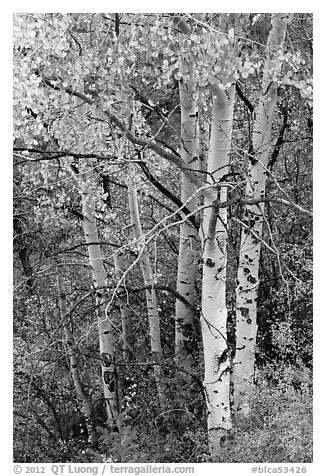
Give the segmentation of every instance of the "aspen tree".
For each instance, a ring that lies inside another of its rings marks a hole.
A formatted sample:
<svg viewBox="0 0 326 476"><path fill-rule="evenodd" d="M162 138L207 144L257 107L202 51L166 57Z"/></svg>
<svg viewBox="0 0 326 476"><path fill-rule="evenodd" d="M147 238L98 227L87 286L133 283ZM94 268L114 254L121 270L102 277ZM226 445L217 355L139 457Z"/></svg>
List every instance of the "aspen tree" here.
<svg viewBox="0 0 326 476"><path fill-rule="evenodd" d="M117 297L117 301L120 308L122 335L123 358L125 362L129 361L131 356L131 348L130 341L132 326L132 311L129 305L126 284L127 277L126 274L126 270L128 269L124 251L117 237L119 236L119 231L114 219L109 219L107 225L110 230L110 239L113 244L119 248L113 255L114 273L118 284L115 290ZM103 190L107 197L110 197L110 188L109 183L103 176ZM110 212L113 212L110 199L106 198L105 202Z"/></svg>
<svg viewBox="0 0 326 476"><path fill-rule="evenodd" d="M103 262L103 255L99 244L95 244L99 241L95 215L95 208L94 191L91 185L82 182L82 202L83 224L86 243L89 243L88 248L89 262L92 273L94 287L96 295L97 311L100 351L104 396L106 404L107 418L108 426L117 432L119 429L119 415L118 400L117 377L115 362L115 338L112 323L106 311L105 304L108 297L107 290L106 273Z"/></svg>
<svg viewBox="0 0 326 476"><path fill-rule="evenodd" d="M118 398L117 375L115 363L115 338L112 323L106 310L105 303L108 297L107 288L106 272L103 261L103 256L99 241L98 233L95 215L95 205L98 185L92 175L92 170L87 167L82 172L76 175L81 195L82 202L83 228L85 237L85 241L88 246L88 256L93 280L93 284L96 295L97 310L96 308L101 363L102 379L107 416L107 425L115 432L119 432L120 427ZM77 112L81 120L86 111L86 104L82 102L79 98L76 98ZM83 150L83 143L80 148Z"/></svg>
<svg viewBox="0 0 326 476"><path fill-rule="evenodd" d="M246 226L242 228L236 294L236 349L233 372L234 392L234 407L237 419L248 418L250 414L250 393L254 378L255 352L257 325L257 301L259 281L259 267L264 211L264 203L262 202L257 205L246 205L244 209L244 216L243 221ZM284 14L273 14L271 19L272 27L267 40L266 53L260 99L257 108L253 130L252 143L253 150L248 162L248 179L246 187L246 197L250 199L263 199L265 195L266 181L268 173L268 163L271 146L272 123L277 101L277 93L278 85L275 78L277 60L282 52L287 25L292 16ZM278 59L279 72L282 65L282 60Z"/></svg>
<svg viewBox="0 0 326 476"><path fill-rule="evenodd" d="M119 249L114 255L114 262L115 274L118 281L120 284L120 280L123 279L122 283L117 287L118 300L121 316L123 347L123 357L126 362L130 360L131 352L131 347L130 340L132 328L132 314L130 306L129 306L127 297L122 296L126 293L123 276L126 270L126 266L124 261L123 252Z"/></svg>
<svg viewBox="0 0 326 476"><path fill-rule="evenodd" d="M179 70L182 77L179 81L179 87L181 118L181 157L187 169L193 171L198 170L199 163L198 152L199 143L198 138L198 108L195 99L196 87L194 77L194 65L189 53L182 53L179 58ZM195 257L195 253L198 236L197 230L185 219L180 226L180 236L177 281L177 290L194 308L196 296L195 285L198 269ZM193 310L188 307L181 301L177 299L175 309L175 351L176 365L190 372L193 364L189 342L194 332L193 328L194 320ZM184 204L187 200L187 208L192 212L196 210L197 204L196 192L197 188L190 180L188 176L181 171L181 200ZM188 35L191 30L188 24L178 16L173 18L175 25L183 35ZM192 200L188 201L193 196Z"/></svg>
<svg viewBox="0 0 326 476"><path fill-rule="evenodd" d="M162 381L162 368L160 364L162 363L162 353L161 338L160 321L157 303L156 293L154 288L155 280L151 264L148 250L143 238L143 233L139 213L137 191L133 182L134 171L132 166L129 166L129 173L126 182L128 189L128 197L131 221L135 238L138 244L140 256L140 265L145 286L153 286L146 290L146 299L149 325L151 352L155 365L153 365L155 382L158 394L159 402L162 409L164 409L166 398Z"/></svg>
<svg viewBox="0 0 326 476"><path fill-rule="evenodd" d="M235 84L224 90L217 82L212 87L213 98L210 145L207 167L208 177L208 182L217 185L208 189L205 194L205 208L201 232L203 263L201 324L205 366L204 386L205 390L208 416L207 421L208 436L211 455L215 456L219 454L221 447L221 439L231 427L230 400L230 359L227 341L226 273L227 215L227 208L219 208L218 203L227 200L227 187L219 184L222 178L228 171L230 156L234 104L235 98Z"/></svg>

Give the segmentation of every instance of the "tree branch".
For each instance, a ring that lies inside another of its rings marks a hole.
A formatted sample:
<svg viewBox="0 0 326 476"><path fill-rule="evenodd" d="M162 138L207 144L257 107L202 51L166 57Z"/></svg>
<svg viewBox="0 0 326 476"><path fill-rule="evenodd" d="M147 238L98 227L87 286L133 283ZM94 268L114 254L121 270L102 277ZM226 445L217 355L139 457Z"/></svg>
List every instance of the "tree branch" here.
<svg viewBox="0 0 326 476"><path fill-rule="evenodd" d="M152 285L147 285L137 288L126 288L126 291L125 290L119 291L119 293L118 294L126 292L132 293L135 293L146 290L150 290L152 289L166 291L173 295L183 303L186 307L190 309L196 314L198 311L195 306L191 305L188 300L172 287L165 285L154 284Z"/></svg>
<svg viewBox="0 0 326 476"><path fill-rule="evenodd" d="M121 130L129 141L134 144L140 146L144 149L148 148L166 160L172 163L182 170L192 183L198 187L202 187L203 183L195 174L187 169L186 165L182 159L174 153L170 152L157 143L153 138L146 139L135 136L127 126L116 116L108 109L103 110L96 106L96 101L92 99L88 96L70 87L61 87L44 77L43 78L43 83L57 91L64 91L71 95L79 98L85 103L96 107L96 112L100 115L104 115L110 122Z"/></svg>
<svg viewBox="0 0 326 476"><path fill-rule="evenodd" d="M251 113L254 111L254 107L253 106L249 100L243 93L238 82L236 82L236 91L239 97L245 104L248 108Z"/></svg>
<svg viewBox="0 0 326 476"><path fill-rule="evenodd" d="M289 126L288 121L288 112L287 108L283 108L283 123L279 133L279 135L272 154L268 164L269 171L270 169L271 171L277 159L281 149L282 144L285 142L284 139L284 135L286 130Z"/></svg>
<svg viewBox="0 0 326 476"><path fill-rule="evenodd" d="M187 207L183 205L182 201L177 197L169 190L165 187L158 181L154 175L152 175L147 166L141 159L138 163L145 175L152 184L164 195L168 198L180 208L180 211L184 212L186 215L190 215L190 211ZM186 219L188 219L195 229L199 230L199 227L194 216L190 216Z"/></svg>
<svg viewBox="0 0 326 476"><path fill-rule="evenodd" d="M105 156L97 154L89 154L75 153L71 151L62 150L56 151L47 151L43 149L23 147L14 147L13 150L15 152L26 152L40 154L45 154L50 156L40 158L36 158L27 156L25 161L14 163L14 166L19 165L24 162L28 162L35 161L35 162L45 160L51 160L69 156L78 159L82 159L93 158L106 161L119 158L115 156Z"/></svg>
<svg viewBox="0 0 326 476"><path fill-rule="evenodd" d="M239 197L235 197L228 200L224 202L220 202L219 205L220 208L225 208L237 203L241 205L257 205L263 202L271 202L278 203L297 210L301 212L310 216L313 216L313 212L310 211L293 202L277 197L267 196L262 198L256 199L243 199Z"/></svg>

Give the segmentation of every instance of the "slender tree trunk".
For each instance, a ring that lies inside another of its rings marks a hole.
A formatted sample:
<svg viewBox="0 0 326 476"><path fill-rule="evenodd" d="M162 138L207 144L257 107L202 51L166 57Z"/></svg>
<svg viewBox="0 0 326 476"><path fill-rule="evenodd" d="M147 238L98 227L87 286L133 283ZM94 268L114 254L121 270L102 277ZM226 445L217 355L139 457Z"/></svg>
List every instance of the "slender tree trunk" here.
<svg viewBox="0 0 326 476"><path fill-rule="evenodd" d="M93 243L88 245L89 262L92 271L93 283L96 294L99 339L104 397L106 402L107 418L108 426L115 432L119 432L119 413L118 400L117 377L115 362L115 338L111 321L106 311L104 304L108 297L107 291L106 274L103 262L103 257L100 245L93 244L98 242L98 235L95 217L95 203L93 185L83 181L82 186L82 201L83 223L85 238L86 243Z"/></svg>
<svg viewBox="0 0 326 476"><path fill-rule="evenodd" d="M149 322L150 340L152 357L154 362L159 365L154 365L154 376L159 399L160 407L164 409L166 398L162 381L162 370L161 365L163 352L162 354L160 327L160 322L155 289L153 287L146 290L146 298ZM126 181L128 189L128 194L131 222L133 227L134 235L140 247L140 264L145 286L153 286L155 282L150 261L148 250L143 240L143 234L139 214L137 192L134 186L132 176L134 172L129 166L129 175Z"/></svg>
<svg viewBox="0 0 326 476"><path fill-rule="evenodd" d="M221 448L221 439L231 427L229 384L230 380L230 359L227 341L226 273L227 214L227 208L219 209L218 202L227 200L227 188L222 186L209 189L205 197L206 208L204 214L201 234L203 259L202 298L201 324L205 365L204 387L206 392L208 418L207 420L209 444L212 457L218 455ZM228 171L230 156L235 87L233 84L226 92L216 85L212 88L214 96L212 110L210 147L207 167L209 183L217 183Z"/></svg>
<svg viewBox="0 0 326 476"><path fill-rule="evenodd" d="M129 361L131 356L131 342L130 342L132 327L132 312L130 308L126 291L124 274L127 268L123 250L121 247L113 255L115 275L119 284L117 291L118 298L117 299L120 309L122 329L122 336L123 358L125 362ZM105 202L111 213L112 211L110 184L109 180L103 177L103 190L107 195ZM110 229L113 231L111 240L113 240L118 247L119 245L119 240L113 237L119 235L117 226L114 220L110 220L109 223ZM123 282L120 282L121 278Z"/></svg>
<svg viewBox="0 0 326 476"><path fill-rule="evenodd" d="M73 382L76 394L81 404L81 410L84 416L88 434L88 439L92 446L96 447L97 443L97 437L93 422L91 405L90 400L83 386L79 371L73 335L70 329L67 317L68 315L66 296L59 271L57 274L57 282L61 320L65 335L65 339L68 353L70 368L70 372Z"/></svg>
<svg viewBox="0 0 326 476"><path fill-rule="evenodd" d="M101 248L99 243L95 212L96 185L92 175L92 171L88 172L87 166L82 165L84 171L75 175L79 184L82 200L83 226L86 243L93 243L88 245L88 250L89 262L92 274L94 288L96 293L97 312L102 377L104 396L106 404L107 424L112 431L118 433L120 432L120 427L118 397L118 385L117 372L115 362L115 338L112 323L106 311L105 302L108 298L106 276ZM86 114L88 106L76 97L77 113L81 118ZM81 150L83 151L85 145L81 144Z"/></svg>
<svg viewBox="0 0 326 476"><path fill-rule="evenodd" d="M250 228L242 228L236 295L236 349L233 372L235 421L250 418L250 395L254 377L255 352L257 325L257 301L259 281L259 266L262 231L263 227L264 203L254 206L247 205L244 210L243 222ZM277 83L272 80L276 68L271 64L282 50L289 16L284 14L274 14L272 18L272 28L268 37L262 85L262 90L256 113L256 118L253 130L253 152L250 158L248 172L248 181L246 187L246 197L254 199L264 198L265 193L268 163L271 145L272 122L277 100Z"/></svg>
<svg viewBox="0 0 326 476"><path fill-rule="evenodd" d="M188 169L197 171L199 166L198 116L198 108L195 99L195 86L193 65L190 59L180 56L179 64L182 78L179 82L180 105L181 111L181 156ZM198 231L186 220L180 225L180 236L177 281L177 291L194 307L196 299L195 284L198 272L195 253L198 242ZM192 341L194 337L194 318L193 311L180 300L176 300L175 313L175 357L176 365L191 373L193 366L193 356ZM197 208L197 199L195 195L197 187L191 183L188 177L182 172L181 177L181 200L184 204L189 198L194 197L191 201L187 202L187 208L192 212ZM190 34L190 28L185 21L178 17L174 17L175 26L184 34Z"/></svg>
<svg viewBox="0 0 326 476"><path fill-rule="evenodd" d="M132 348L131 345L132 318L131 309L129 305L127 297L124 296L125 292L125 288L123 284L120 284L117 290L119 296L120 293L123 295L118 297L118 299L121 315L123 347L123 357L125 362L130 361ZM115 273L119 282L123 275L126 270L126 268L122 251L118 250L114 255L114 261Z"/></svg>

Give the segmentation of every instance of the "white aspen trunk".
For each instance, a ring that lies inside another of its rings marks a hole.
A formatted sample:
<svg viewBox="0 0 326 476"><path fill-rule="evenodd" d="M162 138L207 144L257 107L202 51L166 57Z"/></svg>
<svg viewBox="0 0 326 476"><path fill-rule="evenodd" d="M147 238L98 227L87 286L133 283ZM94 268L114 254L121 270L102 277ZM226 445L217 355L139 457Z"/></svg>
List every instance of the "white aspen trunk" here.
<svg viewBox="0 0 326 476"><path fill-rule="evenodd" d="M96 296L98 325L101 366L103 388L106 405L107 421L108 426L113 432L120 433L120 428L117 380L117 373L115 363L115 339L112 324L106 312L104 303L107 297L107 290L106 273L103 262L103 255L99 244L97 226L95 216L95 185L86 171L76 176L81 191L83 220L83 226L86 243L94 243L88 245L88 254ZM76 97L77 113L81 118L87 113L87 105ZM80 149L84 149L83 143Z"/></svg>
<svg viewBox="0 0 326 476"><path fill-rule="evenodd" d="M107 297L107 291L106 274L103 262L103 255L99 244L93 244L98 242L98 236L97 227L95 219L95 207L92 187L83 182L82 185L82 202L83 224L86 243L94 243L88 245L89 262L91 268L94 287L96 294L99 339L104 397L106 402L107 418L107 424L113 431L118 432L119 428L118 393L117 384L117 376L115 364L115 339L111 322L105 311L105 301Z"/></svg>
<svg viewBox="0 0 326 476"><path fill-rule="evenodd" d="M118 297L118 301L120 309L121 317L122 328L123 348L123 358L125 362L129 362L131 355L131 345L130 340L132 328L132 313L128 303L127 297L124 296L125 289L123 285L124 284L120 284L117 290L118 296L121 292L124 295ZM125 265L122 251L118 250L114 255L114 260L115 274L119 283L126 269Z"/></svg>
<svg viewBox="0 0 326 476"><path fill-rule="evenodd" d="M84 416L88 435L88 439L92 446L97 446L97 437L93 421L91 404L88 396L83 387L79 371L78 362L75 349L74 348L74 340L72 332L71 332L67 318L68 314L68 309L66 300L66 296L59 271L57 274L57 285L59 297L60 316L65 335L65 341L68 352L70 373L77 396L81 404L81 410Z"/></svg>
<svg viewBox="0 0 326 476"><path fill-rule="evenodd" d="M205 195L205 209L202 226L202 241L203 263L201 323L205 366L205 375L203 384L206 392L207 409L208 415L207 419L208 437L211 455L217 457L221 448L221 439L231 427L230 400L230 359L227 341L226 273L227 214L227 208L219 209L218 202L227 200L227 187L219 187L210 189ZM210 147L207 166L208 176L208 183L218 182L228 171L230 156L234 103L235 99L235 84L225 91L216 85L212 88L214 96L212 110Z"/></svg>
<svg viewBox="0 0 326 476"><path fill-rule="evenodd" d="M117 281L117 286L116 290L117 296L117 300L120 309L122 332L122 338L123 360L127 363L131 357L131 350L130 340L132 328L132 311L129 303L126 285L126 277L125 273L128 268L125 258L123 247L120 247L113 255L114 268ZM108 223L110 230L112 230L112 235L111 239L119 248L119 240L113 237L119 235L119 231L114 220L111 219ZM108 183L103 179L103 191L109 195L110 195L110 189ZM111 205L107 202L108 209L112 212Z"/></svg>
<svg viewBox="0 0 326 476"><path fill-rule="evenodd" d="M257 327L257 301L259 281L258 277L261 245L261 241L263 225L264 203L262 202L258 205L245 205L243 222L248 228L242 228L236 294L236 351L234 360L233 375L234 392L233 401L236 422L250 417L250 400L251 388L254 381L255 351ZM279 54L283 47L289 15L275 13L272 17L272 27L268 38L262 84L262 90L256 113L256 117L253 129L253 153L248 166L248 181L246 187L246 197L254 199L264 198L266 185L268 162L271 144L272 123L277 101L277 85L273 80L273 59Z"/></svg>
<svg viewBox="0 0 326 476"><path fill-rule="evenodd" d="M189 170L199 170L198 112L197 104L194 98L195 88L193 65L189 59L180 58L180 71L183 77L179 82L180 105L181 111L181 157ZM180 225L180 234L177 279L177 291L194 307L196 298L195 285L198 269L195 257L195 251L198 244L198 232L187 220ZM193 328L194 318L193 311L180 300L176 300L175 313L175 361L177 366L191 373L193 366L191 339L193 335ZM181 172L181 201L184 203L196 193L197 187L191 183L187 175ZM187 203L187 208L192 212L196 210L197 204L197 196ZM189 33L190 29L183 20L174 19L178 26L183 25L183 33Z"/></svg>
<svg viewBox="0 0 326 476"><path fill-rule="evenodd" d="M159 399L160 407L164 409L166 398L162 382L162 370L161 366L162 356L161 338L160 331L160 322L155 289L152 287L149 289L145 289L149 323L150 339L151 350L153 361L158 364L153 366L154 376ZM129 167L129 175L126 181L128 189L128 194L130 213L134 235L140 248L140 264L145 286L153 286L155 282L150 261L148 250L143 240L143 234L140 219L138 205L137 192L134 186L132 177L133 173L132 167Z"/></svg>

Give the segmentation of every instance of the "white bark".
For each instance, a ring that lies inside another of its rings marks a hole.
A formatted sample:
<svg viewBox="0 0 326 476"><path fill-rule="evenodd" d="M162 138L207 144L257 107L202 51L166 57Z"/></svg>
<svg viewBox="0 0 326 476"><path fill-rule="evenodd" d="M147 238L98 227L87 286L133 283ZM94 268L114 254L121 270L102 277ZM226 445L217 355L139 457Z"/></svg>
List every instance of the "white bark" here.
<svg viewBox="0 0 326 476"><path fill-rule="evenodd" d="M107 298L107 292L106 273L103 262L103 255L99 244L90 244L88 247L89 261L92 272L93 282L96 295L98 326L103 386L104 390L104 397L106 402L107 418L108 425L115 431L119 431L119 418L117 388L117 377L115 363L115 339L111 322L106 312L104 303ZM95 207L92 186L87 186L87 183L82 183L82 201L83 223L85 238L86 243L98 243L98 238L97 226L95 219Z"/></svg>
<svg viewBox="0 0 326 476"><path fill-rule="evenodd" d="M179 82L180 105L181 111L181 156L188 169L195 171L199 169L198 110L197 104L194 98L195 88L193 65L189 58L180 57L179 65L182 78ZM180 225L180 234L177 281L177 291L186 298L193 308L196 300L195 283L198 272L195 253L198 242L198 232L187 220ZM176 300L175 313L175 360L177 366L191 372L193 367L191 341L194 332L193 328L194 318L193 311L180 300ZM189 179L187 175L181 172L181 200L184 204L189 198L195 195L197 188ZM176 17L174 21L183 33L189 33L190 29L185 22ZM187 203L187 208L192 212L197 208L197 196Z"/></svg>
<svg viewBox="0 0 326 476"><path fill-rule="evenodd" d="M162 369L160 364L162 360L162 353L160 327L160 321L157 303L156 293L154 287L145 290L149 323L150 339L151 351L154 362L158 364L153 366L154 376L160 404L161 408L164 408L166 398L162 382ZM155 281L146 244L143 241L143 233L141 225L138 206L137 191L133 183L133 170L131 166L129 168L129 175L126 180L128 191L128 195L131 221L133 228L134 236L138 243L140 256L139 260L145 286L153 286Z"/></svg>
<svg viewBox="0 0 326 476"><path fill-rule="evenodd" d="M115 432L119 432L120 428L118 399L117 376L115 361L115 339L112 324L106 312L104 301L107 299L107 290L106 273L103 262L103 257L100 245L98 243L98 234L95 216L95 194L97 185L92 177L92 171L88 172L87 167L82 166L84 171L76 176L77 181L81 192L82 202L83 226L86 243L93 243L88 246L89 263L91 268L93 283L96 295L98 327L102 377L104 396L106 404L107 422L108 426ZM77 112L81 118L87 113L87 104L83 103L81 99L76 98ZM85 147L82 142L81 146L82 152Z"/></svg>
<svg viewBox="0 0 326 476"><path fill-rule="evenodd" d="M250 414L250 400L251 386L254 380L255 349L257 328L257 301L259 281L258 277L261 243L256 237L262 237L264 206L263 202L258 205L245 205L243 222L248 226L242 229L236 295L236 350L233 373L234 391L234 406L236 419L248 418ZM256 118L253 129L253 154L249 163L248 180L246 187L246 197L250 199L264 198L266 183L268 162L271 144L272 123L277 101L277 85L273 80L273 69L272 62L283 47L289 15L279 14L272 16L272 28L268 38L262 85L262 90L256 113Z"/></svg>
<svg viewBox="0 0 326 476"><path fill-rule="evenodd" d="M230 380L230 361L227 340L226 274L227 213L227 208L218 209L218 201L225 201L227 197L227 188L218 186L217 188L211 188L205 197L206 208L204 214L202 228L203 268L201 324L205 364L204 386L206 391L208 418L207 422L210 451L213 456L219 454L221 438L231 427L229 384ZM230 156L235 86L231 85L228 90L224 91L217 84L212 88L214 96L212 110L210 147L207 167L209 183L216 183L227 173Z"/></svg>
<svg viewBox="0 0 326 476"><path fill-rule="evenodd" d="M68 319L67 321L68 311L66 296L59 271L57 274L57 284L59 297L59 301L61 320L65 335L65 342L67 347L70 367L70 372L77 396L81 404L81 410L84 416L87 429L89 442L95 447L97 443L97 437L93 422L91 405L89 397L84 389L79 371L78 362L75 348L73 335L70 329Z"/></svg>

